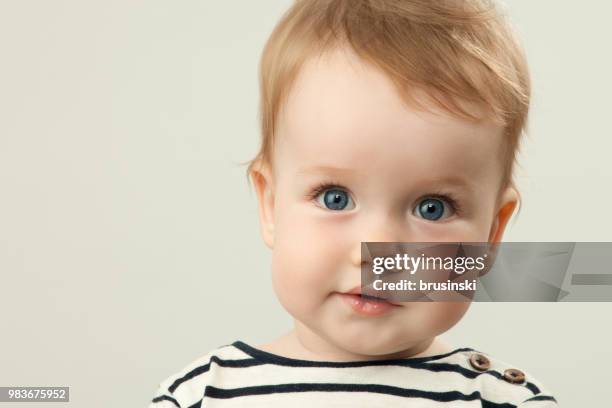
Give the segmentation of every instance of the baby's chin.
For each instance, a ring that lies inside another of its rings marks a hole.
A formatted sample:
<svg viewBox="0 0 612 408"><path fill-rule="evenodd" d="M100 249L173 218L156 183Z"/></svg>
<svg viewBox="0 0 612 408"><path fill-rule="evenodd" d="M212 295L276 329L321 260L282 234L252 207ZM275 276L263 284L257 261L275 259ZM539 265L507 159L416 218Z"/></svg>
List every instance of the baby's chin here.
<svg viewBox="0 0 612 408"><path fill-rule="evenodd" d="M415 352L420 352L429 345L436 335L428 332L421 332L413 331L409 333L402 333L397 331L397 328L390 327L379 330L369 330L365 331L356 328L346 327L341 328L319 327L317 331L324 330L324 334L320 332L320 336L325 338L335 346L335 348L342 350L347 354L355 355L353 359L363 360L372 359L400 358L404 356L408 357Z"/></svg>
<svg viewBox="0 0 612 408"><path fill-rule="evenodd" d="M320 333L324 333L323 337L345 352L360 356L365 359L372 358L407 358L417 354L428 354L434 348L437 337L455 325L461 318L469 306L469 302L463 302L455 303L451 302L423 303L408 303L412 310L406 310L406 315L402 319L382 322L369 325L364 322L347 322L343 325L334 325L328 321L314 329Z"/></svg>

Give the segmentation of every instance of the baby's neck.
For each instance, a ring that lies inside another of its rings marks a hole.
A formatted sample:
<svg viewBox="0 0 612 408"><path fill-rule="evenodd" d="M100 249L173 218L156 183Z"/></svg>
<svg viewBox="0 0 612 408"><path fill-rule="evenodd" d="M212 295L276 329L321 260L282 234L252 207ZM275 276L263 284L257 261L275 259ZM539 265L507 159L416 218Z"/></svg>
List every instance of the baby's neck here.
<svg viewBox="0 0 612 408"><path fill-rule="evenodd" d="M292 330L269 343L257 347L262 350L285 357L297 359L316 361L360 361L390 359L424 357L446 353L452 351L452 347L437 337L425 340L398 352L388 354L376 355L371 355L357 354L337 347L323 339L298 322Z"/></svg>

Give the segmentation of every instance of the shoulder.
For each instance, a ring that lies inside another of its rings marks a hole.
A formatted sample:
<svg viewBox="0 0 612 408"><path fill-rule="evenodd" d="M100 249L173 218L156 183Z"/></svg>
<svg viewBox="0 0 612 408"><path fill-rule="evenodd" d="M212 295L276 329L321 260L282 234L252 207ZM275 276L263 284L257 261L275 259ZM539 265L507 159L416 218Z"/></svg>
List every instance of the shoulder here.
<svg viewBox="0 0 612 408"><path fill-rule="evenodd" d="M515 406L528 408L545 407L558 407L556 399L544 385L529 372L522 368L495 357L485 352L468 348L462 348L447 358L454 364L460 367L463 376L470 380L474 391L480 393L481 398L489 402L500 404L506 403Z"/></svg>
<svg viewBox="0 0 612 408"><path fill-rule="evenodd" d="M190 407L199 402L202 398L204 389L209 382L209 378L214 368L215 363L221 363L235 359L245 358L243 354L231 344L226 344L217 347L192 361L181 368L160 382L154 396L150 401L149 408L179 408Z"/></svg>

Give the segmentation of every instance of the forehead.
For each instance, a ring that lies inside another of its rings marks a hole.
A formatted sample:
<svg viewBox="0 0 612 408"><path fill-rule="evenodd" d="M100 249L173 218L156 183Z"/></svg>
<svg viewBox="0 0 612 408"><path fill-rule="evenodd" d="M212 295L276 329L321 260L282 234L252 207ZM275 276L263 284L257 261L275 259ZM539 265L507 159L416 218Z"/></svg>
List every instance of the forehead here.
<svg viewBox="0 0 612 408"><path fill-rule="evenodd" d="M333 166L350 168L366 176L374 170L396 174L399 168L408 171L427 170L434 177L441 177L450 172L474 177L487 168L500 167L498 153L501 140L501 127L488 122L478 124L453 117L445 113L420 112L406 105L391 81L380 71L362 61L350 51L343 49L329 53L320 59L311 59L302 68L295 82L280 118L275 162L287 171L312 166Z"/></svg>

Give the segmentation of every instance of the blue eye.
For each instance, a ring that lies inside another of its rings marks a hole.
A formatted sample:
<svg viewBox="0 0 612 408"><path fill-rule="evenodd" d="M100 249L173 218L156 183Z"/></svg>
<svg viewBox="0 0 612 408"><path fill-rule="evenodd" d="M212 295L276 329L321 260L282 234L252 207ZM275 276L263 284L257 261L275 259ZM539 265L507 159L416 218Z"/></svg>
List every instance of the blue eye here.
<svg viewBox="0 0 612 408"><path fill-rule="evenodd" d="M323 205L328 209L338 211L346 209L347 207L352 201L349 195L346 191L336 188L325 190L319 195L323 197ZM354 204L350 209L354 208Z"/></svg>
<svg viewBox="0 0 612 408"><path fill-rule="evenodd" d="M445 204L442 200L432 198L428 198L420 202L415 211L422 217L428 220L434 221L438 220L445 215L447 206Z"/></svg>

